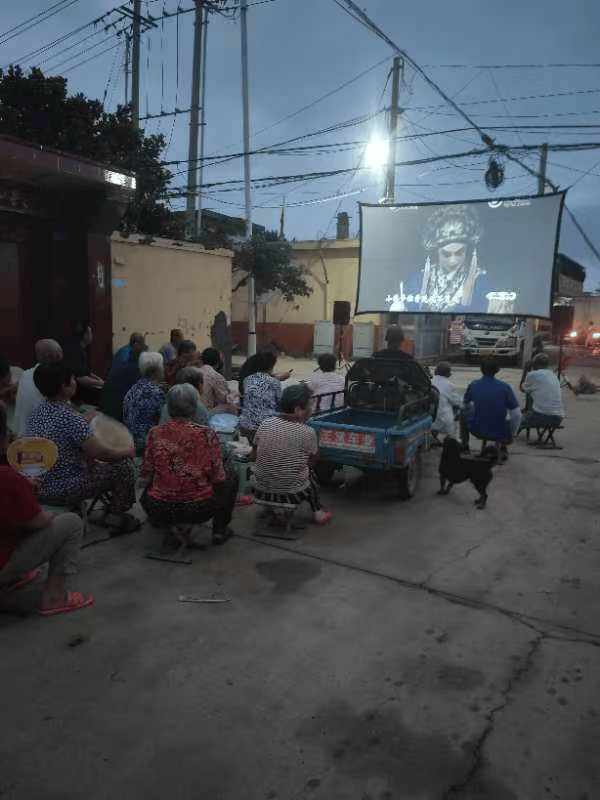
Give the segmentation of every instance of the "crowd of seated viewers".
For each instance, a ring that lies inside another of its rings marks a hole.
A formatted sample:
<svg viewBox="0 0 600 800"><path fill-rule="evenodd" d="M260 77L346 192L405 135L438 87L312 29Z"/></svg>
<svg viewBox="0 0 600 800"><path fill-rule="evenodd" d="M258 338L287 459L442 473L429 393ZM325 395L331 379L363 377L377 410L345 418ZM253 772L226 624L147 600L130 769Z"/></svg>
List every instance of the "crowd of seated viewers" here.
<svg viewBox="0 0 600 800"><path fill-rule="evenodd" d="M332 513L322 508L312 468L319 455L316 432L305 423L312 413L343 405L344 378L337 373L334 354L321 354L312 380L281 388L290 373L276 374L276 353L266 349L247 359L240 371L240 392L232 392L222 373L221 353L212 346L201 351L176 328L158 352L147 351L144 335L137 332L116 352L106 382L90 371L86 349L93 335L88 323L74 325L72 340L64 346L50 338L35 343L35 364L23 372L18 383L13 380L8 359L0 353L0 594L32 579L37 566L49 561L50 571L40 599L39 612L49 615L90 605L94 598L66 588L66 579L76 571L83 524L77 513L58 513L68 509L80 510L83 502L101 497L113 535L132 533L142 524L130 511L136 503L136 480L144 486L140 502L149 519L158 525L191 524L212 520L213 543L221 544L228 539L240 479L231 453L210 426L220 416L229 413L254 450L256 498L269 502L292 504L308 501L316 524L329 522ZM481 362L482 378L471 383L462 397L450 383L451 367L446 361L438 364L433 382L439 393L438 413L432 427L436 434L455 435L459 417L463 444L468 450L470 436L495 441L504 452L519 428L560 423L564 415L558 379L550 369L546 353L537 352L522 383L529 400L524 418L511 386L495 377L499 366L488 358ZM58 450L57 462L33 484L8 466L5 453L11 436L34 436L54 441ZM123 422L132 435L133 447L111 448L96 435L93 417L100 410ZM376 358L410 357L401 351L402 335L396 325Z"/></svg>
<svg viewBox="0 0 600 800"><path fill-rule="evenodd" d="M241 371L241 396L231 390L222 373L221 354L212 346L201 351L177 329L171 331L170 340L156 352L148 352L143 333L134 333L116 353L105 381L90 370L87 350L93 335L88 323L78 322L64 347L54 339L41 339L35 345L35 363L13 382L9 360L0 353L0 525L0 596L36 578L36 567L49 561L50 571L40 599L39 613L56 614L91 605L93 597L64 588L67 578L76 572L83 527L79 513L85 501L101 497L112 536L134 532L142 523L130 512L136 501L136 483L144 489L139 502L152 522L161 525L212 521L214 544L222 544L232 535L229 527L240 481L232 454L210 427L212 415L236 414L236 422L254 447L257 464L257 494L296 503L308 501L316 524L323 524L333 516L322 508L311 468L318 455L316 433L304 424L314 408L312 397L343 389L343 379L335 373L335 356L319 357L320 374L309 383L281 389L291 372L275 374L276 356L270 349L248 358ZM31 482L8 466L5 453L11 437L32 436L51 440L57 445L57 462L44 475ZM110 448L95 432L93 418L100 411L125 424L132 436L134 447Z"/></svg>

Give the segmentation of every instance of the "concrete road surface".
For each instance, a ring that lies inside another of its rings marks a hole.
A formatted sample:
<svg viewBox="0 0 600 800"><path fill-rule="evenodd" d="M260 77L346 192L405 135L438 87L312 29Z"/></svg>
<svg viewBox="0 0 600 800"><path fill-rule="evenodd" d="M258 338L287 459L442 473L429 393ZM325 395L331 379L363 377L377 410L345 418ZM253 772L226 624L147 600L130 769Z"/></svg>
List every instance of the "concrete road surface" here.
<svg viewBox="0 0 600 800"><path fill-rule="evenodd" d="M496 468L486 510L475 510L473 488L463 483L445 497L437 496L437 450L425 455L423 480L413 501L399 502L381 483L348 471L343 485L322 494L336 516L327 528L308 526L293 543L255 538L256 507L238 509L233 523L237 536L222 547L193 552L193 566L172 565L142 558L157 536L150 530L83 549L78 586L96 594L93 608L53 618L0 615L3 703L0 773L1 800L448 800L595 800L600 797L600 608L597 595L600 570L600 394L578 397L565 393L566 427L556 433L561 450L539 450L517 439L506 465ZM231 599L221 604L182 603L180 594L206 598L216 592ZM455 367L454 381L464 388L478 373L477 367ZM310 376L311 363L296 362L295 377ZM506 369L499 376L516 384L520 371ZM20 593L21 606L33 603L31 591Z"/></svg>

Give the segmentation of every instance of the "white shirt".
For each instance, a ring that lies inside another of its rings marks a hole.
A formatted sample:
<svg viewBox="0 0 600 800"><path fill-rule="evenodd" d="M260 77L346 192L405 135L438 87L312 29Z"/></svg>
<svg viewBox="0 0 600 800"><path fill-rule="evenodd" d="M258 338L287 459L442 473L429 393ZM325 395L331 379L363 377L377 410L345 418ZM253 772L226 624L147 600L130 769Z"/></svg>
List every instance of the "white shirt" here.
<svg viewBox="0 0 600 800"><path fill-rule="evenodd" d="M343 392L345 388L345 380L343 376L333 372L324 372L313 377L308 383L308 387L313 395L313 410L315 410L318 402L316 399L321 395L330 395L323 398L320 405L320 410L324 411L332 408L343 407L344 403L344 397ZM340 394L332 395L333 391ZM332 406L332 400L334 401Z"/></svg>
<svg viewBox="0 0 600 800"><path fill-rule="evenodd" d="M25 428L25 424L30 414L43 402L44 398L35 385L33 379L33 375L38 364L33 367L24 371L20 379L17 391L12 428L16 435L23 435Z"/></svg>
<svg viewBox="0 0 600 800"><path fill-rule="evenodd" d="M543 414L564 417L564 410L562 401L559 378L549 369L538 369L529 372L523 386L524 391L531 394L533 411Z"/></svg>
<svg viewBox="0 0 600 800"><path fill-rule="evenodd" d="M454 416L454 407L462 405L462 397L446 377L439 375L435 375L432 379L432 385L439 391L439 401L437 414L432 426L432 430L451 435L455 434L456 426Z"/></svg>

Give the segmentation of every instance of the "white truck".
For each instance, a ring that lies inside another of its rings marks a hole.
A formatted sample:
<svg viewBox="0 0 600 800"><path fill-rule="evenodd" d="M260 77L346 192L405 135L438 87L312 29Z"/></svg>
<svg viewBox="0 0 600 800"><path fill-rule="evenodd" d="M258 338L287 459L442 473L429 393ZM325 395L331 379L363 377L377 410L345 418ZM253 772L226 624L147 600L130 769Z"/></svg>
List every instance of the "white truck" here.
<svg viewBox="0 0 600 800"><path fill-rule="evenodd" d="M525 320L512 316L467 315L464 319L464 323L462 335L462 347L467 362L486 356L495 356L508 359L515 365L521 365L524 347L525 329Z"/></svg>

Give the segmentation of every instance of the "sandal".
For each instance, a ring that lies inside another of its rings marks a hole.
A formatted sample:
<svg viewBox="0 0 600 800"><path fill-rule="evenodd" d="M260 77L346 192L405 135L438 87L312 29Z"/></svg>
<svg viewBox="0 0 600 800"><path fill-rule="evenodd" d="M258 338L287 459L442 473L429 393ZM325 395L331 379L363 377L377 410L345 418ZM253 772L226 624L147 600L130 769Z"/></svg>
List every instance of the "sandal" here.
<svg viewBox="0 0 600 800"><path fill-rule="evenodd" d="M333 517L333 511L325 511L322 517L317 520L315 519L313 520L314 524L319 525L324 525L330 522Z"/></svg>
<svg viewBox="0 0 600 800"><path fill-rule="evenodd" d="M34 569L34 570L27 572L15 577L4 583L0 583L0 594L11 593L34 581L42 572L38 569Z"/></svg>
<svg viewBox="0 0 600 800"><path fill-rule="evenodd" d="M134 516L129 514L124 514L121 525L111 531L111 537L116 537L129 534L139 530L142 526L142 522Z"/></svg>
<svg viewBox="0 0 600 800"><path fill-rule="evenodd" d="M213 533L212 538L212 543L215 545L223 545L227 541L233 536L233 532L230 528L226 528L225 530L217 533Z"/></svg>
<svg viewBox="0 0 600 800"><path fill-rule="evenodd" d="M62 605L46 609L38 608L38 613L43 616L50 616L68 612L84 608L90 606L94 603L94 597L90 595L86 597L80 592L76 591L74 592L67 592L66 600Z"/></svg>

